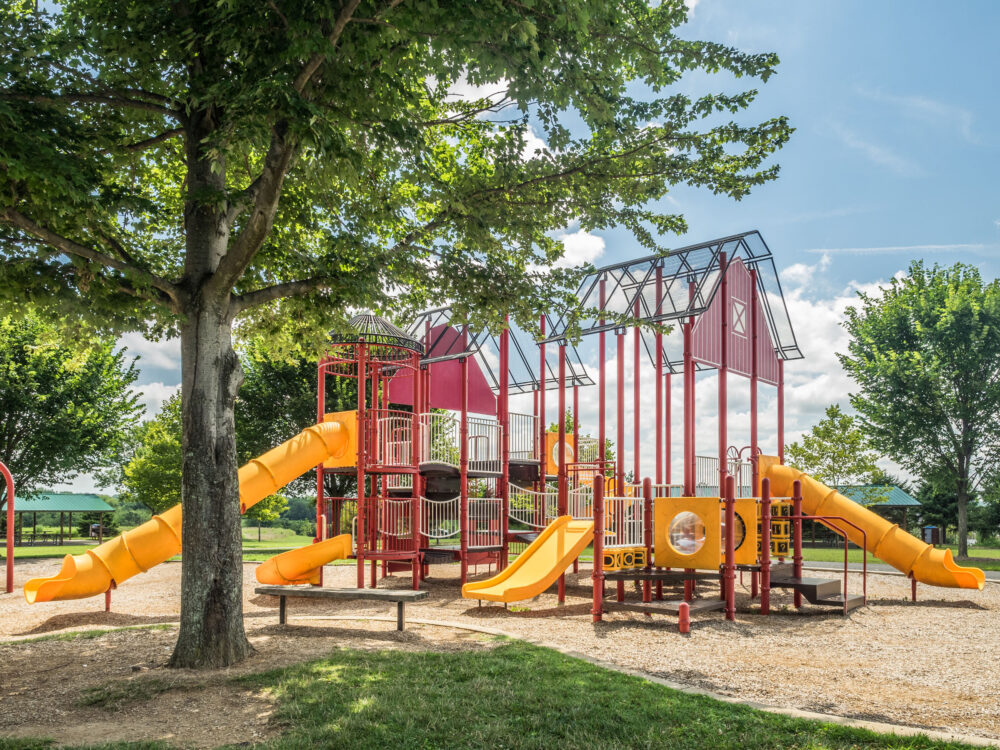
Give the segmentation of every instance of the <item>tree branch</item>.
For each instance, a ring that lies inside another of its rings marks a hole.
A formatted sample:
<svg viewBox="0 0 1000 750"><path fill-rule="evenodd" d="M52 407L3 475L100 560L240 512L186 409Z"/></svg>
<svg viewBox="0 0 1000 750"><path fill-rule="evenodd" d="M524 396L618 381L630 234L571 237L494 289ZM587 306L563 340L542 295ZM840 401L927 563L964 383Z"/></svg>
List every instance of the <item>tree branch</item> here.
<svg viewBox="0 0 1000 750"><path fill-rule="evenodd" d="M174 284L131 263L112 257L57 234L37 224L16 210L8 208L0 212L0 220L5 221L36 237L50 246L64 253L84 259L129 275L164 293L175 307L179 307L179 290Z"/></svg>
<svg viewBox="0 0 1000 750"><path fill-rule="evenodd" d="M282 298L303 296L313 292L332 287L334 282L334 277L325 276L287 282L270 286L255 290L233 298L231 302L231 311L234 316L251 307Z"/></svg>
<svg viewBox="0 0 1000 750"><path fill-rule="evenodd" d="M347 4L343 7L335 22L333 30L327 39L331 48L335 48L346 26L355 11L360 4L360 0L348 0ZM321 52L313 55L298 74L293 82L293 87L296 92L301 93L312 77L327 57L327 53Z"/></svg>
<svg viewBox="0 0 1000 750"><path fill-rule="evenodd" d="M54 105L64 103L95 103L154 112L180 119L180 113L176 110L161 105L130 98L120 98L115 96L78 92L68 92L54 95L32 94L6 90L1 90L0 99L33 103Z"/></svg>
<svg viewBox="0 0 1000 750"><path fill-rule="evenodd" d="M156 136L151 137L125 146L125 150L132 152L139 152L180 135L185 132L183 128L175 128L163 132Z"/></svg>

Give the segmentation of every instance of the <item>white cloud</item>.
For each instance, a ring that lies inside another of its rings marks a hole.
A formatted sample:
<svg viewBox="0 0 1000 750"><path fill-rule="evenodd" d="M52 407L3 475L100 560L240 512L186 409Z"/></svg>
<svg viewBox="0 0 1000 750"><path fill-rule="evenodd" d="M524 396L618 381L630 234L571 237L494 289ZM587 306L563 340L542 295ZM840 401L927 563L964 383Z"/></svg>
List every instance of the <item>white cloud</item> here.
<svg viewBox="0 0 1000 750"><path fill-rule="evenodd" d="M953 243L949 244L925 244L871 247L810 248L803 251L808 253L821 254L826 257L836 254L851 254L856 255L879 254L894 254L918 252L980 252L998 249L997 245L981 243Z"/></svg>
<svg viewBox="0 0 1000 750"><path fill-rule="evenodd" d="M691 18L694 14L695 9L700 2L700 0L684 0L684 5L686 6L688 13L688 17Z"/></svg>
<svg viewBox="0 0 1000 750"><path fill-rule="evenodd" d="M179 369L181 359L179 338L152 341L145 338L140 334L132 332L121 336L118 343L127 349L130 355L140 357L140 367L146 368Z"/></svg>
<svg viewBox="0 0 1000 750"><path fill-rule="evenodd" d="M907 177L919 176L922 172L918 164L894 152L888 148L866 140L841 125L833 125L833 131L844 145L860 153L871 162L879 166L884 167L900 176Z"/></svg>
<svg viewBox="0 0 1000 750"><path fill-rule="evenodd" d="M897 95L885 93L881 91L859 88L857 92L866 98L884 103L894 107L911 119L927 123L933 126L953 130L966 141L972 143L979 142L973 132L974 117L971 111L964 108L919 95Z"/></svg>
<svg viewBox="0 0 1000 750"><path fill-rule="evenodd" d="M824 253L816 264L795 263L785 268L781 273L781 278L784 282L793 284L797 286L804 286L810 283L814 278L816 273L821 273L827 270L831 263L831 257L829 253Z"/></svg>
<svg viewBox="0 0 1000 750"><path fill-rule="evenodd" d="M605 253L605 239L581 229L574 232L565 232L557 237L562 241L565 250L564 254L554 265L558 267L567 268L577 266L586 263L593 263Z"/></svg>
<svg viewBox="0 0 1000 750"><path fill-rule="evenodd" d="M466 73L463 73L456 82L451 85L448 90L449 97L473 101L483 99L499 100L504 97L511 84L509 80L503 79L499 81L485 84L474 84L469 81Z"/></svg>
<svg viewBox="0 0 1000 750"><path fill-rule="evenodd" d="M536 157L536 152L546 149L547 145L545 141L537 135L532 127L528 126L525 135L525 144L522 153L522 159L527 160Z"/></svg>
<svg viewBox="0 0 1000 750"><path fill-rule="evenodd" d="M163 403L180 390L180 384L172 385L161 382L154 382L136 386L136 390L140 395L140 401L145 409L145 418L149 419L155 416L159 411Z"/></svg>

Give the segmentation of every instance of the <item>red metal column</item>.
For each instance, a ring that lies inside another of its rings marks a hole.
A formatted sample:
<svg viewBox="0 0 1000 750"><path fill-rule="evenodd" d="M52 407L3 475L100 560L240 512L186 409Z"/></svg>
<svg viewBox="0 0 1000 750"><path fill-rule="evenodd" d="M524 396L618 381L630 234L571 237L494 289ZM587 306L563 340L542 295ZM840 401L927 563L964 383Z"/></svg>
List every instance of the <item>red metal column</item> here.
<svg viewBox="0 0 1000 750"><path fill-rule="evenodd" d="M14 563L15 503L15 488L12 476L8 468L4 463L0 461L0 473L5 481L6 491L6 558L5 562L6 580L6 593L12 593L14 588Z"/></svg>
<svg viewBox="0 0 1000 750"><path fill-rule="evenodd" d="M728 284L726 272L727 262L726 253L722 252L719 257L719 268L721 276L721 296L720 365L718 369L718 437L719 485L721 494L728 473L727 468L728 437L727 430L727 395L729 320L729 310L730 304Z"/></svg>
<svg viewBox="0 0 1000 750"><path fill-rule="evenodd" d="M692 350L692 332L695 318L691 316L686 324L682 324L683 336L684 384L684 490L686 496L694 496L695 474L695 369ZM693 282L689 282L689 300L694 297L695 286Z"/></svg>
<svg viewBox="0 0 1000 750"><path fill-rule="evenodd" d="M567 515L568 505L568 480L566 456L566 422L565 418L566 406L566 390L565 386L566 372L566 344L564 340L558 344L558 439L557 445L558 469L557 485L558 489L558 516ZM557 587L559 603L563 603L565 599L565 574L560 574Z"/></svg>
<svg viewBox="0 0 1000 750"><path fill-rule="evenodd" d="M735 620L735 478L731 476L725 476L725 515L726 527L725 550L725 561L723 578L725 597L725 619L730 620Z"/></svg>
<svg viewBox="0 0 1000 750"><path fill-rule="evenodd" d="M793 577L797 580L802 578L802 507L801 484L797 479L793 483L793 494L792 498L793 516L792 522L793 534ZM800 590L795 590L793 600L795 608L801 607L801 594Z"/></svg>
<svg viewBox="0 0 1000 750"><path fill-rule="evenodd" d="M469 445L468 416L468 354L461 357L461 394L460 443L460 543L461 565L460 581L462 585L466 584L468 569L468 545L469 521L468 506L469 502L468 491L468 467L469 462L468 449ZM463 328L463 352L467 349L467 332Z"/></svg>
<svg viewBox="0 0 1000 750"><path fill-rule="evenodd" d="M509 415L509 316L505 316L505 326L500 336L499 345L500 374L499 379L499 400L502 447L500 487L501 503L501 542L502 546L500 564L501 570L508 565L509 501L509 459L510 441L509 428L510 424Z"/></svg>
<svg viewBox="0 0 1000 750"><path fill-rule="evenodd" d="M758 430L758 380L759 376L758 347L758 302L757 269L750 270L751 283L751 353L750 404L750 437L752 469L752 487L755 494L760 493L759 484L758 455L759 451Z"/></svg>
<svg viewBox="0 0 1000 750"><path fill-rule="evenodd" d="M604 581L603 563L604 525L604 473L597 473L594 478L593 495L593 515L595 531L593 545L593 568L592 581L593 585L592 614L593 622L598 622L602 619L603 607Z"/></svg>
<svg viewBox="0 0 1000 750"><path fill-rule="evenodd" d="M358 344L356 348L357 354L357 397L358 401L357 422L357 457L356 461L357 497L357 520L356 543L357 571L357 587L362 590L365 586L364 581L364 562L366 519L365 506L365 457L366 431L365 426L366 402L366 348L364 344Z"/></svg>
<svg viewBox="0 0 1000 750"><path fill-rule="evenodd" d="M655 415L655 443L656 449L655 472L655 480L658 485L663 483L663 471L664 455L663 434L664 430L663 415L664 411L663 402L664 385L663 380L663 334L658 331L655 335ZM662 267L658 266L656 270L656 314L661 314L662 296Z"/></svg>
<svg viewBox="0 0 1000 750"><path fill-rule="evenodd" d="M652 533L653 513L652 483L649 477L645 477L642 486L644 507L643 524L644 544L646 552L646 560L645 571L651 571L652 567L653 543ZM652 589L650 579L643 582L643 601L647 602L651 601Z"/></svg>
<svg viewBox="0 0 1000 750"><path fill-rule="evenodd" d="M598 423L598 443L597 458L599 463L596 470L603 476L607 473L605 464L606 456L606 336L605 331L601 330L598 335L599 343L599 359L598 378L599 382ZM599 283L599 302L602 312L605 304L606 281L602 278ZM599 321L602 326L606 323L603 318Z"/></svg>
<svg viewBox="0 0 1000 750"><path fill-rule="evenodd" d="M574 384L573 391L573 447L574 445L573 457L576 464L575 473L575 480L574 484L580 485L580 464L579 419L579 386ZM573 560L573 574L579 573L579 556Z"/></svg>
<svg viewBox="0 0 1000 750"><path fill-rule="evenodd" d="M633 330L633 337L634 341L633 348L633 483L639 483L641 475L640 466L640 347L641 333L637 324ZM640 306L637 299L634 306L634 315L637 320L640 314Z"/></svg>
<svg viewBox="0 0 1000 750"><path fill-rule="evenodd" d="M664 425L665 451L664 462L665 466L664 479L667 485L672 484L672 428L671 424L672 416L672 374L668 370L665 375L665 381L664 386L665 396Z"/></svg>
<svg viewBox="0 0 1000 750"><path fill-rule="evenodd" d="M760 587L761 607L761 614L765 615L769 614L770 596L770 545L771 508L770 483L769 478L764 478L761 483L761 501L760 505L761 523Z"/></svg>
<svg viewBox="0 0 1000 750"><path fill-rule="evenodd" d="M616 473L615 496L620 497L624 496L624 391L625 369L624 351L625 335L624 329L620 329L617 335L616 361L617 367L617 418L616 435L617 439L616 452Z"/></svg>
<svg viewBox="0 0 1000 750"><path fill-rule="evenodd" d="M784 464L784 360L779 358L778 363L777 411L777 430L778 452L779 463Z"/></svg>
<svg viewBox="0 0 1000 750"><path fill-rule="evenodd" d="M410 359L412 382L412 408L410 431L410 447L408 465L414 471L411 475L411 483L410 524L413 556L412 563L412 586L414 590L419 589L421 568L420 563L420 506L423 493L422 478L419 472L418 440L419 432L419 415L421 399L420 355L413 354Z"/></svg>
<svg viewBox="0 0 1000 750"><path fill-rule="evenodd" d="M316 468L317 484L316 515L316 531L314 537L314 543L324 539L325 516L323 506L323 497L324 467L322 461ZM321 357L317 369L317 423L323 423L325 410L325 385L324 362ZM323 567L320 568L318 585L323 586Z"/></svg>
<svg viewBox="0 0 1000 750"><path fill-rule="evenodd" d="M547 465L546 434L547 429L546 420L546 402L545 398L546 378L546 348L544 343L539 344L540 361L538 401L539 405L538 431L539 447L539 455L541 459L540 471L541 475L541 492L546 490ZM546 332L546 320L544 314L540 319L540 328L541 336L544 340Z"/></svg>

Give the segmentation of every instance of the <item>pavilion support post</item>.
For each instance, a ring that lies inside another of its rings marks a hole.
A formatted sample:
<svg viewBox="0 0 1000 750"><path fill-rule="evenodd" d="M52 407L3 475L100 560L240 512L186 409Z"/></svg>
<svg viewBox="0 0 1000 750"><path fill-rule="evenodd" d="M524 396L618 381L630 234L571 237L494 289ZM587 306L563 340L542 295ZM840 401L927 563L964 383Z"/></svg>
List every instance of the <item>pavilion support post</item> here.
<svg viewBox="0 0 1000 750"><path fill-rule="evenodd" d="M684 433L683 437L684 451L684 491L686 496L694 496L695 478L695 368L692 349L692 335L695 317L691 316L686 323L682 324L683 335L684 417ZM693 300L695 292L694 281L689 283L689 300Z"/></svg>
<svg viewBox="0 0 1000 750"><path fill-rule="evenodd" d="M641 331L637 324L633 329L633 484L640 483L641 472L640 467L640 355ZM634 315L637 320L640 315L640 306L637 298L634 307Z"/></svg>
<svg viewBox="0 0 1000 750"><path fill-rule="evenodd" d="M60 510L60 519L59 542L60 547L63 545L64 527L64 512Z"/></svg>
<svg viewBox="0 0 1000 750"><path fill-rule="evenodd" d="M785 445L784 434L784 360L779 358L778 363L777 409L777 431L778 453L779 463L784 465L784 449Z"/></svg>
<svg viewBox="0 0 1000 750"><path fill-rule="evenodd" d="M655 481L657 485L663 483L664 445L664 422L663 418L664 408L663 400L664 392L663 365L663 334L658 331L655 335L655 447L656 454L655 465ZM662 311L662 267L656 266L656 314L659 315Z"/></svg>
<svg viewBox="0 0 1000 750"><path fill-rule="evenodd" d="M548 457L546 445L546 434L547 430L546 419L546 347L544 340L539 346L539 396L538 400L539 406L538 430L539 450L541 461L541 491L545 493L547 486L547 471ZM540 332L543 340L546 332L546 319L543 314L540 318Z"/></svg>

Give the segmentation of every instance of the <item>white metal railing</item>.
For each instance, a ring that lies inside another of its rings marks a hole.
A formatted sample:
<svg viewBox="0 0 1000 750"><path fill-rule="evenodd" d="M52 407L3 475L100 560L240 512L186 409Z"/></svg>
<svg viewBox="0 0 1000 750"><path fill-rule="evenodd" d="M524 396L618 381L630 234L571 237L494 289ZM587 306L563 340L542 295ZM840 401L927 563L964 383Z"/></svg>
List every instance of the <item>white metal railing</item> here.
<svg viewBox="0 0 1000 750"><path fill-rule="evenodd" d="M705 495L719 495L719 461L717 457L707 456L696 456L695 475L696 494ZM735 478L737 497L749 497L753 495L753 462L731 459L727 461L727 472Z"/></svg>
<svg viewBox="0 0 1000 750"><path fill-rule="evenodd" d="M460 426L458 420L448 413L425 413L420 416L420 460L424 461L449 465L458 468L460 460Z"/></svg>
<svg viewBox="0 0 1000 750"><path fill-rule="evenodd" d="M411 499L378 498L377 525L379 532L388 536L399 538L411 538L410 507Z"/></svg>
<svg viewBox="0 0 1000 750"><path fill-rule="evenodd" d="M598 448L598 442L597 438L586 436L577 436L577 442L576 461L582 463L593 463L603 458Z"/></svg>
<svg viewBox="0 0 1000 750"><path fill-rule="evenodd" d="M445 500L431 500L424 497L420 497L420 534L429 538L439 540L459 536L461 530L460 525L460 496Z"/></svg>
<svg viewBox="0 0 1000 750"><path fill-rule="evenodd" d="M413 462L413 415L405 412L388 412L382 411L377 419L376 436L377 434L376 460L377 464L383 466L411 466Z"/></svg>
<svg viewBox="0 0 1000 750"><path fill-rule="evenodd" d="M496 473L501 473L501 427L498 421L479 417L468 417L468 442L469 468L474 471Z"/></svg>
<svg viewBox="0 0 1000 750"><path fill-rule="evenodd" d="M540 492L509 484L509 505L508 516L512 521L532 528L541 529L548 525L549 521L558 515L558 492L554 489L550 489Z"/></svg>
<svg viewBox="0 0 1000 750"><path fill-rule="evenodd" d="M511 461L538 461L538 420L536 416L516 413L510 413L509 418L509 456Z"/></svg>
<svg viewBox="0 0 1000 750"><path fill-rule="evenodd" d="M604 543L605 548L642 546L644 542L643 528L644 524L645 504L642 498L624 497L604 497L605 526Z"/></svg>
<svg viewBox="0 0 1000 750"><path fill-rule="evenodd" d="M663 497L679 497L683 496L683 484L653 484L652 485L652 498Z"/></svg>
<svg viewBox="0 0 1000 750"><path fill-rule="evenodd" d="M391 474L386 477L386 487L389 489L411 489L413 486L413 478L411 474L399 473L401 474Z"/></svg>
<svg viewBox="0 0 1000 750"><path fill-rule="evenodd" d="M568 491L568 514L575 518L593 518L593 490L592 486L584 485Z"/></svg>
<svg viewBox="0 0 1000 750"><path fill-rule="evenodd" d="M469 548L493 546L498 546L502 544L502 500L498 498L469 498L468 503L467 544Z"/></svg>

